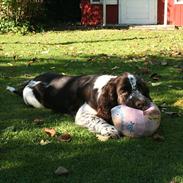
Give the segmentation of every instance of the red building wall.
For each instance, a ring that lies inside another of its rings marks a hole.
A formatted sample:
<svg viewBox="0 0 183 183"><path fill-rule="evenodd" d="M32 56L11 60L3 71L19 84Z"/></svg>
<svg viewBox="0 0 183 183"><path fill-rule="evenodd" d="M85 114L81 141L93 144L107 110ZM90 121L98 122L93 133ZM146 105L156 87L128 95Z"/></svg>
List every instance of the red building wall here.
<svg viewBox="0 0 183 183"><path fill-rule="evenodd" d="M179 5L175 5L174 10L174 24L178 26L183 26L183 4Z"/></svg>
<svg viewBox="0 0 183 183"><path fill-rule="evenodd" d="M84 25L101 25L103 22L103 6L101 5L94 4L90 4L90 0L81 0L81 6L82 16L81 23ZM168 24L172 24L178 26L183 26L183 4L174 4L174 0L168 0ZM106 23L109 24L118 24L118 18L119 10L118 5L107 5L106 8ZM164 0L158 0L158 24L163 24L164 22Z"/></svg>
<svg viewBox="0 0 183 183"><path fill-rule="evenodd" d="M174 4L174 0L168 0L168 24L170 24L178 26L183 26L183 4ZM158 0L158 22L159 24L163 24L164 18L164 0Z"/></svg>
<svg viewBox="0 0 183 183"><path fill-rule="evenodd" d="M81 21L82 25L89 25L94 26L99 25L103 23L103 7L102 5L94 4L90 4L90 1L88 0L81 0L81 8L82 16ZM107 5L106 8L106 23L109 24L118 24L118 6L116 5Z"/></svg>

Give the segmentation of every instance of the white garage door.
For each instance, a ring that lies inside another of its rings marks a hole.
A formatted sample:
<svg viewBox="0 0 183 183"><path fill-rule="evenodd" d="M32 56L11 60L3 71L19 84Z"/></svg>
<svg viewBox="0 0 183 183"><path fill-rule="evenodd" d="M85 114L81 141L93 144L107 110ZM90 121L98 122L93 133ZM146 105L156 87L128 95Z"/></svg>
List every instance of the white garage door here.
<svg viewBox="0 0 183 183"><path fill-rule="evenodd" d="M157 0L119 0L119 23L122 24L157 24Z"/></svg>

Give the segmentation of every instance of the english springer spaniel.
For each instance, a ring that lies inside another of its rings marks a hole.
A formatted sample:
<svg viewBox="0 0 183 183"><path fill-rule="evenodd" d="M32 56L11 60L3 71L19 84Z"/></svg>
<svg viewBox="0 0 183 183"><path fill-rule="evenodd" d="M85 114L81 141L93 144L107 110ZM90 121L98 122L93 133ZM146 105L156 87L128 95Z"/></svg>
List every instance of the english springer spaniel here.
<svg viewBox="0 0 183 183"><path fill-rule="evenodd" d="M23 97L25 104L32 106L36 108L43 108L41 107L49 108L57 112L73 114L74 112L78 112L76 114L75 123L79 125L87 128L91 131L99 134L112 136L113 137L119 136L119 133L113 125L111 119L111 109L115 106L120 104L124 104L135 108L145 110L149 104L151 100L148 87L142 79L129 73L125 72L125 73L119 76L105 75L94 75L72 76L68 76L55 73L47 73L40 75L29 81L23 85L18 89L11 87L7 87L8 90L14 93L18 94Z"/></svg>

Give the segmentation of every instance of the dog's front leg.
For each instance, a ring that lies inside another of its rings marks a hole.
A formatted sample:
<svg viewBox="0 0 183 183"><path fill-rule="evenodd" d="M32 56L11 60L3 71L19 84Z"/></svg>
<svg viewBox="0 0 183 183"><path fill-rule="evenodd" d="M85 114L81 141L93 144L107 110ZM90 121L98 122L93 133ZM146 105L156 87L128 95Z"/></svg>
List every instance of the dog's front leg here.
<svg viewBox="0 0 183 183"><path fill-rule="evenodd" d="M87 128L88 128L88 130L97 134L106 135L104 136L118 137L120 136L118 131L114 126L109 124L104 120L101 118L97 116L96 117L97 112L87 104L86 103L82 105L78 111L75 118L75 123L80 126Z"/></svg>

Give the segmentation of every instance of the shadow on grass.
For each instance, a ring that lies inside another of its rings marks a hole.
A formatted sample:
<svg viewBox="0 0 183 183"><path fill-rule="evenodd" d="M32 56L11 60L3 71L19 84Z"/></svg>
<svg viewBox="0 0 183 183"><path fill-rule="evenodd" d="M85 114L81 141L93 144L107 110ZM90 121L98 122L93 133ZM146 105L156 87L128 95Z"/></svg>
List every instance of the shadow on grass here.
<svg viewBox="0 0 183 183"><path fill-rule="evenodd" d="M44 45L68 45L72 44L87 43L97 43L101 42L100 43L104 42L108 43L106 42L112 42L119 41L117 42L126 41L140 40L149 39L147 40L152 39L153 39L157 38L155 36L151 37L140 37L134 36L136 37L128 38L130 37L121 39L120 38L114 39L104 39L85 41L87 40L83 41L76 41L60 42L53 43L45 42L47 43L39 42L30 42L30 41L26 43L27 42L17 42L19 41L13 42L4 42L0 43L0 44L4 45L2 44L13 44L18 45L16 44L21 44L25 45L26 44L30 44L28 45L32 44L39 45L37 44Z"/></svg>
<svg viewBox="0 0 183 183"><path fill-rule="evenodd" d="M120 183L122 182L129 183L133 182L138 183L164 183L169 182L176 178L177 182L181 182L183 174L182 166L183 162L182 156L183 150L182 145L182 141L176 140L172 140L169 138L164 142L154 142L150 138L146 139L134 139L113 140L104 143L98 142L95 139L89 140L84 138L82 143L78 143L76 139L69 143L52 143L45 146L42 146L34 144L27 144L23 141L14 140L11 145L14 149L9 149L4 145L4 152L1 152L2 162L10 162L10 168L2 168L0 176L3 182L12 182L12 180L16 182L65 182L63 183L71 182L78 183L83 182L90 183L110 182ZM66 177L61 177L54 175L54 171L59 166L65 166L69 171L69 175Z"/></svg>

